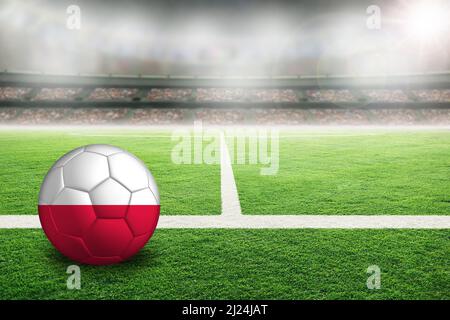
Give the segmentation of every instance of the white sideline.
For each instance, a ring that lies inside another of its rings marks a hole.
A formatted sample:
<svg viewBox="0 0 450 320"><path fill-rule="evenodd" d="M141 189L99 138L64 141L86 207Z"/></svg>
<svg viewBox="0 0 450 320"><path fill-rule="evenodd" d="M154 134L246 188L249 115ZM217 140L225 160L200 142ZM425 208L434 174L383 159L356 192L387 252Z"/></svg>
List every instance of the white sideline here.
<svg viewBox="0 0 450 320"><path fill-rule="evenodd" d="M241 216L241 208L234 176L230 157L228 149L225 140L224 134L221 132L220 141L220 157L221 179L221 198L222 216L230 217Z"/></svg>
<svg viewBox="0 0 450 320"><path fill-rule="evenodd" d="M450 228L450 216L371 216L353 215L349 216L339 215L328 216L320 215L244 215L229 217L223 216L161 216L158 224L158 228L213 228L256 229L264 228L275 229L320 228L343 228L347 229L364 228L410 228L431 229Z"/></svg>
<svg viewBox="0 0 450 320"><path fill-rule="evenodd" d="M450 216L399 216L387 215L388 216L341 215L242 215L234 217L220 216L198 216L180 215L172 216L160 216L158 224L158 229L182 228L191 228L196 229L200 228L241 229L303 229L312 228L347 229L398 229L402 228L407 229L450 229ZM13 228L41 228L38 215L0 215L0 228L10 229Z"/></svg>

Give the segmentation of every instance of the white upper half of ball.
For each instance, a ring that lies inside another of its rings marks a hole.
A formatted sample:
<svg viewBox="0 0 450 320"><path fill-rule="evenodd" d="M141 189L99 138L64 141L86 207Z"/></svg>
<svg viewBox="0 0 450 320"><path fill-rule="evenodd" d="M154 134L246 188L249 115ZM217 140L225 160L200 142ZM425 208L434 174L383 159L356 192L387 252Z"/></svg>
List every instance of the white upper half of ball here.
<svg viewBox="0 0 450 320"><path fill-rule="evenodd" d="M156 205L160 203L158 188L152 175L143 162L130 153L114 146L106 145L90 145L70 151L60 158L49 171L42 184L39 196L39 204L77 205L125 205L129 204L148 205Z"/></svg>

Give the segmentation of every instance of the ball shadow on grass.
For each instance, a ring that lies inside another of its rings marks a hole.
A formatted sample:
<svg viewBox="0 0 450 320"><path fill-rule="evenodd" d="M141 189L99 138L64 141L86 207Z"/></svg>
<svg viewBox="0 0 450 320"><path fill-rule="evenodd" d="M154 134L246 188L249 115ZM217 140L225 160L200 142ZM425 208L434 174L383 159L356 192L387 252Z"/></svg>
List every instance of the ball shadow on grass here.
<svg viewBox="0 0 450 320"><path fill-rule="evenodd" d="M41 250L48 261L50 265L66 268L70 265L79 265L81 269L90 270L97 270L97 271L117 269L117 270L126 271L127 273L139 271L139 269L143 267L156 266L159 264L159 257L161 256L158 251L158 246L152 245L150 249L148 244L143 248L134 256L122 262L108 265L92 265L80 263L69 258L60 253L57 249L53 247L50 243L40 242Z"/></svg>

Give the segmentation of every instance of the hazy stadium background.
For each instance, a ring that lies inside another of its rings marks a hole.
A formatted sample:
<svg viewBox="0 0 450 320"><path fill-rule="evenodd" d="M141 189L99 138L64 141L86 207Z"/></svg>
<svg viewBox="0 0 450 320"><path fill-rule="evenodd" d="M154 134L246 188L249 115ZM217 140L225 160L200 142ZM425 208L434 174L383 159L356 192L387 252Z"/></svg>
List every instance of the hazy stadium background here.
<svg viewBox="0 0 450 320"><path fill-rule="evenodd" d="M215 124L249 123L260 124L449 124L448 104L450 97L449 86L448 1L434 1L430 4L397 2L343 1L338 2L250 1L175 3L160 1L123 3L119 0L106 7L99 1L81 1L77 3L81 10L80 30L66 29L69 1L40 1L34 2L4 1L0 18L0 35L2 46L0 53L0 101L2 108L1 123L128 123L153 124L188 123L197 118ZM372 28L373 5L380 7L380 27ZM67 74L66 79L38 76L42 72L49 74ZM89 107L73 112L66 107ZM112 109L91 109L99 106L116 108ZM396 79L395 75L415 75ZM189 105L191 110L177 108ZM361 77L376 77L364 81ZM33 72L34 76L19 74ZM281 106L289 110L275 110ZM220 105L222 110L211 110ZM144 106L160 107L148 109Z"/></svg>
<svg viewBox="0 0 450 320"><path fill-rule="evenodd" d="M92 143L113 143L136 154L149 166L161 189L162 215L221 215L220 165L177 165L171 162L171 133L181 125L190 128L196 120L223 128L232 125L280 129L280 167L278 175L265 177L259 174L260 165L233 165L243 215L450 215L450 120L449 1L147 1L49 1L3 0L0 7L0 215L36 215L37 193L46 171L59 156L80 145ZM449 299L448 229L420 230L264 229L260 230L232 229L160 229L136 258L119 266L99 268L83 266L83 290L74 293L65 289L65 269L71 262L54 251L40 229L0 229L0 298L11 299L84 298L301 299ZM366 287L367 267L376 264L382 270L382 289L373 291ZM68 30L66 7L75 4L81 8L81 30ZM373 13L373 5L380 7L381 28L367 27Z"/></svg>

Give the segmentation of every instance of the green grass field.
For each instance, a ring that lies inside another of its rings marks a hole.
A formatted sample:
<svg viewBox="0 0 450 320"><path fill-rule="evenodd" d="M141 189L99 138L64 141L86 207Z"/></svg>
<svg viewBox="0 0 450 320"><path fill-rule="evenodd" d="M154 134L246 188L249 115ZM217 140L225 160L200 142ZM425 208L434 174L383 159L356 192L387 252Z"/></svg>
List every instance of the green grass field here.
<svg viewBox="0 0 450 320"><path fill-rule="evenodd" d="M449 230L206 230L158 230L144 249L132 260L118 265L101 267L81 266L81 290L67 290L66 285L66 268L73 263L56 252L40 230L5 230L0 230L0 299L71 299L80 298L103 299L313 299L450 299L450 275ZM368 290L366 284L368 275L366 271L369 265L378 265L381 270L381 290Z"/></svg>
<svg viewBox="0 0 450 320"><path fill-rule="evenodd" d="M0 299L322 299L450 299L450 230L416 230L264 229L254 230L238 229L158 229L144 249L130 261L117 265L99 267L81 265L82 290L66 289L66 268L74 263L57 253L40 229L0 229ZM276 176L260 176L261 165L233 165L243 214L365 214L450 215L450 131L391 131L384 129L361 132L340 130L282 132L280 143L280 168ZM0 133L0 214L35 214L40 183L49 167L64 153L78 146L93 143L109 143L125 148L142 159L152 171L160 188L163 215L184 214L220 214L220 165L175 165L170 156L174 144L168 131L147 131L103 129L71 132L55 131L16 131L3 129ZM381 290L370 290L366 288L367 269L372 264L381 268Z"/></svg>
<svg viewBox="0 0 450 320"><path fill-rule="evenodd" d="M279 170L277 175L261 176L260 171L261 165L235 165L234 170L236 182L243 213L248 214L310 214L419 215L450 215L450 132L419 132L415 131L397 132L390 132L385 129L366 132L339 131L323 132L289 132L281 134L279 153Z"/></svg>

